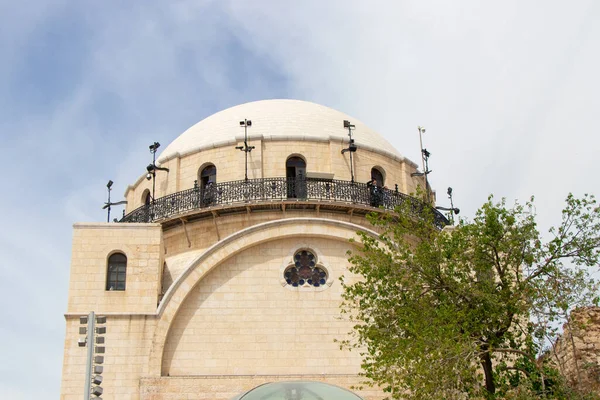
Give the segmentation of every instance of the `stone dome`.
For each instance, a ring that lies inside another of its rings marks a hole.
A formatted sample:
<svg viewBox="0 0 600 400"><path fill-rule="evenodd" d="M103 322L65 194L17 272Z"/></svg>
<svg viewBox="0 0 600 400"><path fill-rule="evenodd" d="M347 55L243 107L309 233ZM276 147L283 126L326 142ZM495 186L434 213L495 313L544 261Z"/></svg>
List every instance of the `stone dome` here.
<svg viewBox="0 0 600 400"><path fill-rule="evenodd" d="M338 140L348 140L348 131L343 126L343 120L348 120L357 127L352 135L359 147L385 153L394 157L403 158L387 140L358 120L334 109L306 101L283 99L274 99L251 102L239 105L221 111L208 117L189 128L165 148L158 161L163 162L178 156L182 156L205 149L234 144L243 139L244 132L239 122L245 119L252 120L252 125L248 130L248 137L266 140L306 140L327 141L331 139Z"/></svg>

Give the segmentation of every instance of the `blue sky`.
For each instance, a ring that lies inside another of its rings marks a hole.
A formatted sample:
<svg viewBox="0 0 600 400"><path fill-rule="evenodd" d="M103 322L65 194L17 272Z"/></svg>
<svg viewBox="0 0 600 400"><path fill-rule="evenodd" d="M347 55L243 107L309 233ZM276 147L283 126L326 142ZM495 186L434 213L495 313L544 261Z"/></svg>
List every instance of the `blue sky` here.
<svg viewBox="0 0 600 400"><path fill-rule="evenodd" d="M600 194L598 179L600 60L600 1L586 0L568 3L556 1L507 1L491 4L478 1L263 1L64 1L0 1L0 146L4 155L1 204L4 214L0 232L0 288L6 299L0 307L0 399L30 399L36 396L59 397L72 224L77 221L105 221L104 204L108 179L114 180L113 200L143 173L149 160L148 145L156 140L166 146L189 126L221 109L249 101L270 98L295 98L316 102L344 111L380 132L406 157L419 160L418 124L426 127L425 146L432 152L430 181L438 191L438 204L446 205L446 187L454 187L455 203L468 218L491 193L513 201L534 195L542 229L556 222L567 192Z"/></svg>

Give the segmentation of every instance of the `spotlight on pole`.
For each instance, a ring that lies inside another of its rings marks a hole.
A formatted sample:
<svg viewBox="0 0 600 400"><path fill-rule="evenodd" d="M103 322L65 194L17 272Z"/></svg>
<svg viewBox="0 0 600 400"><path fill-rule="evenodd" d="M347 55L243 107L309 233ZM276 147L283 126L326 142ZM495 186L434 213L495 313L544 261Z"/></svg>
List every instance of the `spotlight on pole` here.
<svg viewBox="0 0 600 400"><path fill-rule="evenodd" d="M355 125L350 123L351 122L347 120L343 120L343 127L348 129L349 143L348 148L342 149L341 153L343 154L349 151L350 155L351 180L351 182L354 182L353 159L353 154L358 149L352 136L352 130L355 129Z"/></svg>
<svg viewBox="0 0 600 400"><path fill-rule="evenodd" d="M247 129L252 126L252 121L247 119L243 119L245 120L239 122L240 126L240 127L244 127L244 145L242 146L236 146L235 148L244 152L245 154L245 181L249 180L248 179L248 153L249 153L256 147L254 146L248 146L247 139Z"/></svg>
<svg viewBox="0 0 600 400"><path fill-rule="evenodd" d="M427 149L423 148L422 135L427 131L423 126L418 126L421 154L423 170L423 173L414 173L410 176L424 176L424 188L428 202L430 201L430 194L428 188L428 174L432 172L428 166L428 160L431 154Z"/></svg>
<svg viewBox="0 0 600 400"><path fill-rule="evenodd" d="M436 207L437 210L448 211L449 213L449 219L451 224L453 225L454 223L454 215L458 215L460 213L460 209L459 208L455 208L453 204L453 196L452 198L453 189L449 186L447 190L448 197L450 201L451 206L450 208L439 206Z"/></svg>
<svg viewBox="0 0 600 400"><path fill-rule="evenodd" d="M152 206L154 206L155 200L156 172L157 170L169 172L169 169L165 167L160 167L156 166L156 152L160 146L160 142L155 142L149 146L149 150L153 157L152 159L152 163L146 167L147 171L146 180L152 180ZM153 215L153 213L150 214Z"/></svg>
<svg viewBox="0 0 600 400"><path fill-rule="evenodd" d="M114 182L111 180L109 180L106 186L108 191L108 199L107 201L102 208L107 210L107 222L111 222L110 221L111 206L125 204L127 203L127 201L123 201L115 202L116 203L111 202L111 193L112 187Z"/></svg>

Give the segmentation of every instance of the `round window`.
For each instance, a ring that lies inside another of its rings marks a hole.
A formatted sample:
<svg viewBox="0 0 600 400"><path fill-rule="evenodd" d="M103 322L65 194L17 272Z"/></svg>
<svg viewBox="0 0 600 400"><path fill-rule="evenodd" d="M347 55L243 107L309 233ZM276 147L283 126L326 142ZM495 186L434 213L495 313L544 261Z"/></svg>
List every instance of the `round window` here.
<svg viewBox="0 0 600 400"><path fill-rule="evenodd" d="M308 286L318 287L325 284L327 281L327 271L323 268L316 265L316 258L314 254L307 250L301 250L296 253L293 258L294 264L287 267L284 272L284 277L287 283L295 287Z"/></svg>

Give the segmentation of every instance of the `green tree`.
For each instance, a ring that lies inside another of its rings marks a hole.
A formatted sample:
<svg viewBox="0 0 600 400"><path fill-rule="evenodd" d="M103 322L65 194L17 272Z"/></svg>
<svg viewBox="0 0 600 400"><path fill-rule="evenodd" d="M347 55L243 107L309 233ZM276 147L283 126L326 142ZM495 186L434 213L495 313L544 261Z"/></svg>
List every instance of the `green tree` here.
<svg viewBox="0 0 600 400"><path fill-rule="evenodd" d="M355 322L351 340L342 342L342 346L358 348L363 354L363 372L367 379L388 391L391 398L432 399L489 398L575 398L548 360L552 357L538 357L556 337L559 322L575 307L597 303L597 288L587 270L598 265L600 254L600 210L593 195L577 199L569 195L559 226L550 230L550 239L545 241L537 230L532 202L507 208L504 200L495 203L492 197L479 209L471 222L462 221L455 227L441 231L433 225L433 213L426 210L417 218L410 212L416 206L407 202L394 213L374 213L368 217L381 233L377 239L360 232L361 251L350 255L350 271L360 278L342 281L344 289L342 314Z"/></svg>

